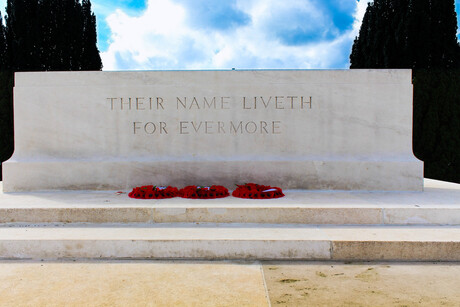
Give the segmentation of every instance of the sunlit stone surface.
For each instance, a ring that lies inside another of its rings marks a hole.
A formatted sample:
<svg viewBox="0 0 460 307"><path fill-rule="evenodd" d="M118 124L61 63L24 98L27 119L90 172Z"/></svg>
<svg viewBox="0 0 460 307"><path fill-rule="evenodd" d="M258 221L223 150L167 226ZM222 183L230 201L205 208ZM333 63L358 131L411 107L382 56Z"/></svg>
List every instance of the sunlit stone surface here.
<svg viewBox="0 0 460 307"><path fill-rule="evenodd" d="M139 72L52 72L16 73L14 94L15 138L15 154L4 165L4 192L37 190L126 189L147 184L175 186L221 184L231 189L236 183L253 182L279 186L286 189L401 190L423 190L423 165L412 154L412 87L410 70L349 70L343 71L260 70L256 71L161 71Z"/></svg>

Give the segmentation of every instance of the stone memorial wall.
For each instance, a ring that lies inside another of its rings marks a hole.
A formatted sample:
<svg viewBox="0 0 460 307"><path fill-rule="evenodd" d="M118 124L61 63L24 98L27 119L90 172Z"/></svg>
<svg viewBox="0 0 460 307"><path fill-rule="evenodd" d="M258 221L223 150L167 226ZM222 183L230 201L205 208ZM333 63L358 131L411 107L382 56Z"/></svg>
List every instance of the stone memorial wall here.
<svg viewBox="0 0 460 307"><path fill-rule="evenodd" d="M231 71L160 71L138 72L48 72L16 73L14 93L15 150L11 159L4 163L4 191L108 189L115 190L128 190L135 186L150 184L176 186L222 184L233 190L235 184L250 182L279 186L286 189L393 190L421 190L423 185L423 165L412 154L412 87L410 70L354 70L332 71L280 70Z"/></svg>

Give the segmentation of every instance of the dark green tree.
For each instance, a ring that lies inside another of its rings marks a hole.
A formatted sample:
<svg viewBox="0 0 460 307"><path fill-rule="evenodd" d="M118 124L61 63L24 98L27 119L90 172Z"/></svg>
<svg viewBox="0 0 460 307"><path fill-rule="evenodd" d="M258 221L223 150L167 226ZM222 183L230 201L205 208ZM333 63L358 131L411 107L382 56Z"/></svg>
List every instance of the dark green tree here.
<svg viewBox="0 0 460 307"><path fill-rule="evenodd" d="M4 70L5 69L6 61L6 45L5 26L4 28L2 17L0 12L0 71Z"/></svg>
<svg viewBox="0 0 460 307"><path fill-rule="evenodd" d="M13 152L14 148L13 135L13 106L12 102L13 74L8 71L0 71L0 162L5 160L9 158ZM0 163L0 181L1 179L1 165Z"/></svg>
<svg viewBox="0 0 460 307"><path fill-rule="evenodd" d="M0 161L9 157L13 151L13 144L12 140L13 130L13 116L11 91L12 85L12 73L5 71L7 62L6 55L6 32L1 15L0 13ZM1 171L0 173L0 180L1 178Z"/></svg>
<svg viewBox="0 0 460 307"><path fill-rule="evenodd" d="M8 61L13 71L84 70L102 70L102 62L97 48L96 19L91 10L91 1L85 0L81 3L77 0L7 0L7 25Z"/></svg>
<svg viewBox="0 0 460 307"><path fill-rule="evenodd" d="M96 18L94 14L91 10L91 2L88 0L83 0L82 5L83 31L82 30L83 38L82 36L83 42L81 57L81 61L82 67L85 67L87 69L98 70L102 68L102 64L101 60L97 46L96 23Z"/></svg>
<svg viewBox="0 0 460 307"><path fill-rule="evenodd" d="M41 48L40 57L40 70L82 70L81 61L83 32L82 31L83 27L81 19L81 5L74 0L40 0L39 13L41 17L38 22L38 27L42 29L39 39Z"/></svg>
<svg viewBox="0 0 460 307"><path fill-rule="evenodd" d="M0 22L0 158L0 162L9 158L13 151L13 102L12 98L13 80L13 73L17 71L56 71L79 70L102 70L102 63L97 46L96 23L95 15L91 11L91 5L90 0L85 0L81 3L77 0L8 0L6 10L6 27ZM1 165L0 167L0 180L1 178Z"/></svg>
<svg viewBox="0 0 460 307"><path fill-rule="evenodd" d="M11 0L7 2L6 13L7 13L6 20L7 57L7 67L13 71L22 71L38 70L40 60L38 44L38 34L39 29L37 25L38 20L37 16L38 8L38 0Z"/></svg>
<svg viewBox="0 0 460 307"><path fill-rule="evenodd" d="M457 39L457 17L454 0L374 0L367 8L358 37L355 39L350 57L351 68L413 68L414 104L413 150L416 156L425 162L425 177L460 182L460 92L457 87L460 82L460 46Z"/></svg>
<svg viewBox="0 0 460 307"><path fill-rule="evenodd" d="M460 91L458 86L460 83L460 70L454 69L418 70L414 77L414 99L415 103L414 114L413 149L416 156L425 162L425 176L431 178L446 180L460 183Z"/></svg>
<svg viewBox="0 0 460 307"><path fill-rule="evenodd" d="M431 50L431 67L450 68L460 68L460 48L457 37L457 15L455 9L455 1L436 1L432 0L431 3L432 12L431 23L431 40L430 44Z"/></svg>
<svg viewBox="0 0 460 307"><path fill-rule="evenodd" d="M359 34L354 42L350 56L351 68L406 68L419 69L442 68L460 68L460 47L457 40L457 19L454 0L376 0L368 4Z"/></svg>

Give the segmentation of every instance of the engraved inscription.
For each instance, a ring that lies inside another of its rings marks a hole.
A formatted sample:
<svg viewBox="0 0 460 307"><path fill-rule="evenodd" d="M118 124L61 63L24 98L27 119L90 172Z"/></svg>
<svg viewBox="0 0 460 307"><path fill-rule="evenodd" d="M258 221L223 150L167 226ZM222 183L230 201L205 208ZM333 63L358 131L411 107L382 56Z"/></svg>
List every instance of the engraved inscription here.
<svg viewBox="0 0 460 307"><path fill-rule="evenodd" d="M269 135L282 135L285 124L278 120L271 118L253 120L219 120L219 118L212 118L201 120L196 118L195 112L208 112L212 110L219 110L216 116L223 110L239 109L243 113L248 111L252 115L258 110L262 111L270 109L276 113L270 112L272 118L278 112L285 112L291 110L311 110L313 106L313 96L290 95L256 96L233 97L229 96L177 96L173 98L168 98L160 96L110 97L106 98L110 111L118 112L137 111L141 112L160 111L179 112L180 116L186 116L191 113L191 119L177 117L176 122L168 122L161 120L161 113L156 114L157 120L138 120L132 121L131 130L133 135L167 135L172 132L182 135Z"/></svg>
<svg viewBox="0 0 460 307"><path fill-rule="evenodd" d="M220 121L202 121L198 122L192 121L179 121L179 134L231 134L235 135L240 134L281 134L281 121L232 121L228 122Z"/></svg>
<svg viewBox="0 0 460 307"><path fill-rule="evenodd" d="M230 97L176 97L176 108L179 109L219 109L229 109L229 103Z"/></svg>
<svg viewBox="0 0 460 307"><path fill-rule="evenodd" d="M161 97L147 97L149 98L141 97L111 97L106 100L109 102L111 110L137 110L141 111L148 110L164 110L164 99Z"/></svg>
<svg viewBox="0 0 460 307"><path fill-rule="evenodd" d="M269 96L267 97L259 96L257 97L242 97L242 109L246 110L255 109L266 109L273 108L278 110L291 109L289 110L298 109L304 109L304 104L309 104L311 109L312 98L311 96L307 97L301 96L302 97L294 96Z"/></svg>
<svg viewBox="0 0 460 307"><path fill-rule="evenodd" d="M166 129L166 123L164 122L156 122L158 123L150 122L145 122L147 123L139 122L133 122L133 130L134 134L136 134L140 132L138 131L142 131L147 134L156 134L154 133L163 134L168 134L167 130Z"/></svg>

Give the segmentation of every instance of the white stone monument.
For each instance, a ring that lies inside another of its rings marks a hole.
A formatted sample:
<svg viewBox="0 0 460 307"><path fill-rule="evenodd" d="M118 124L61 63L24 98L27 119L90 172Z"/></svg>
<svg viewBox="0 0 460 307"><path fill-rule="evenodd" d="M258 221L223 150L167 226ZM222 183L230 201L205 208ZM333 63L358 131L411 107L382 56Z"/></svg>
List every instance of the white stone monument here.
<svg viewBox="0 0 460 307"><path fill-rule="evenodd" d="M49 72L15 73L14 97L15 151L11 159L3 164L3 187L5 192L41 190L128 190L135 186L150 184L175 186L220 184L232 189L233 185L249 182L279 186L285 189L396 190L423 190L423 164L415 158L412 152L412 87L410 70L354 70L332 71L282 70L250 70L246 71L160 71L138 72Z"/></svg>

